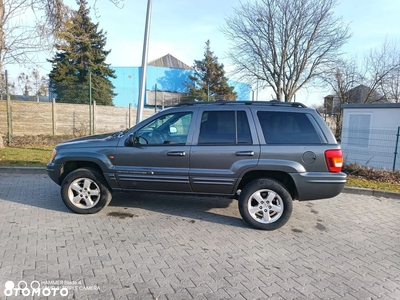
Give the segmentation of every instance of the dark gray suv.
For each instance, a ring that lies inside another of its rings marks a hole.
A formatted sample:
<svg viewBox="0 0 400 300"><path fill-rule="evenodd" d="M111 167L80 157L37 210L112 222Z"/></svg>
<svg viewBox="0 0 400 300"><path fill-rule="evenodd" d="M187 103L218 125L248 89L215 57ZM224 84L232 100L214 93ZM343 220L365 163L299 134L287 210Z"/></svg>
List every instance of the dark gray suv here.
<svg viewBox="0 0 400 300"><path fill-rule="evenodd" d="M67 141L56 146L51 161L46 168L51 179L61 186L61 196L67 207L75 213L86 214L96 213L109 204L113 192L125 192L134 191L231 197L238 199L239 210L243 219L254 228L272 230L283 226L290 218L294 200L310 200L334 197L341 192L346 181L346 174L342 173L342 152L331 131L316 111L299 103L267 102L242 102L219 101L215 102L182 104L163 110L125 131L107 135L93 136Z"/></svg>

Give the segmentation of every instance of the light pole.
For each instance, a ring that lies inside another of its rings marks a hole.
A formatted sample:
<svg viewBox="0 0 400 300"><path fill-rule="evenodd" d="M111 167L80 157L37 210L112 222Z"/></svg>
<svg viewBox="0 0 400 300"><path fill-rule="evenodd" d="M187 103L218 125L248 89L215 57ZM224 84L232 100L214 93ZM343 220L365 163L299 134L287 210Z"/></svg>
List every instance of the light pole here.
<svg viewBox="0 0 400 300"><path fill-rule="evenodd" d="M146 19L144 38L142 58L142 65L140 83L139 97L138 102L137 113L136 124L140 122L142 119L144 103L144 98L146 87L146 76L147 66L148 46L149 40L150 22L151 16L152 0L148 0Z"/></svg>
<svg viewBox="0 0 400 300"><path fill-rule="evenodd" d="M257 79L256 94L256 101L260 100L259 99L258 97L259 87L259 79L257 75ZM259 69L258 67L258 71L259 73Z"/></svg>
<svg viewBox="0 0 400 300"><path fill-rule="evenodd" d="M262 66L262 60L261 43L261 37L258 31L257 30L257 35L259 44L258 47L258 51L260 58L260 65L259 64L257 67L257 73L256 90L256 101L260 100L259 99L258 95L259 91L259 80L260 66L261 64ZM255 20L259 23L261 23L265 21L260 17Z"/></svg>

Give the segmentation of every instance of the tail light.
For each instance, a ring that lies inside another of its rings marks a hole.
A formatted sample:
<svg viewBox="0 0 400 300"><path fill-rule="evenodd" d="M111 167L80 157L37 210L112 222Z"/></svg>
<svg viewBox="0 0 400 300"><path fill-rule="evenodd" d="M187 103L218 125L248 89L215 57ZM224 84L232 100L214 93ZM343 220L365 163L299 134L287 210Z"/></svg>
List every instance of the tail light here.
<svg viewBox="0 0 400 300"><path fill-rule="evenodd" d="M343 164L343 159L342 150L338 149L333 149L335 150L329 150L325 151L325 157L327 165L329 172L341 172L341 171Z"/></svg>

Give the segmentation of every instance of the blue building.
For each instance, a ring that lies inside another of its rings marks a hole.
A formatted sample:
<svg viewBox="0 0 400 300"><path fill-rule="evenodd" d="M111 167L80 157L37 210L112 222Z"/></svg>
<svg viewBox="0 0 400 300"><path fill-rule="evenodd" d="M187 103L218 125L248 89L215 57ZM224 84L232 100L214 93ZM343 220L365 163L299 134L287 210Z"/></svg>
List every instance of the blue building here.
<svg viewBox="0 0 400 300"><path fill-rule="evenodd" d="M169 54L150 62L147 67L145 103L146 106L162 105L169 106L179 103L180 99L188 90L184 83L189 81L188 75L193 73L193 69ZM110 67L115 71L116 79L111 78L111 82L115 87L114 92L118 95L113 98L114 106L127 107L131 102L133 107L137 107L140 85L140 81L141 67ZM250 85L234 81L228 80L228 84L234 87L234 91L238 94L237 100L250 100L251 87Z"/></svg>

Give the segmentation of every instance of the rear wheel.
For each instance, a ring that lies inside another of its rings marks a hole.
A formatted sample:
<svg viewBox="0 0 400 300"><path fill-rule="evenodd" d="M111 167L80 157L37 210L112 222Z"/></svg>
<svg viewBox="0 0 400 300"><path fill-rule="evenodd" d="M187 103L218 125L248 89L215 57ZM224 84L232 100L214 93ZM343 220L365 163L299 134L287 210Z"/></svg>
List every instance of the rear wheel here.
<svg viewBox="0 0 400 300"><path fill-rule="evenodd" d="M241 191L238 204L239 204L239 210L242 217L251 227L264 230L272 230L277 229L285 225L290 218L293 208L293 201L291 196L284 186L279 182L273 179L261 178L251 182Z"/></svg>
<svg viewBox="0 0 400 300"><path fill-rule="evenodd" d="M61 185L61 193L62 199L66 206L73 212L81 214L91 214L96 213L108 205L113 197L103 176L97 170L90 168L81 168L72 172L66 176Z"/></svg>

